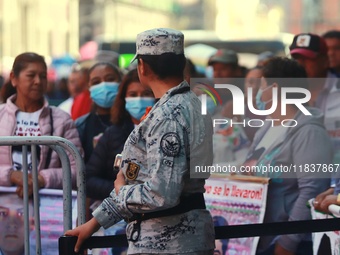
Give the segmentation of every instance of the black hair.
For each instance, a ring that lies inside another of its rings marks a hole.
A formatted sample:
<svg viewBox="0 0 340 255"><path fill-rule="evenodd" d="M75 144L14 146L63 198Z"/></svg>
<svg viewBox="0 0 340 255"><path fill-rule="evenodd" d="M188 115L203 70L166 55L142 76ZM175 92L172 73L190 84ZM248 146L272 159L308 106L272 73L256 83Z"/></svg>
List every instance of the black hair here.
<svg viewBox="0 0 340 255"><path fill-rule="evenodd" d="M140 58L141 59L147 64L149 65L151 69L158 77L158 78L162 80L169 77L178 77L183 78L183 74L186 63L186 59L184 55L185 54L164 53L161 55L139 55L138 58L138 62Z"/></svg>
<svg viewBox="0 0 340 255"><path fill-rule="evenodd" d="M227 218L226 220L223 216L219 216L215 215L217 216L213 216L213 220L215 228L217 226L228 226L229 224L227 220ZM220 240L222 244L222 254L225 254L227 250L229 241L229 239L224 239Z"/></svg>
<svg viewBox="0 0 340 255"><path fill-rule="evenodd" d="M1 89L0 96L2 104L3 103L5 103L7 99L11 96L16 93L16 88L14 87L13 86L9 78L3 85Z"/></svg>
<svg viewBox="0 0 340 255"><path fill-rule="evenodd" d="M192 61L188 58L186 58L186 64L185 68L187 68L188 72L190 75L190 77L197 77L198 75L197 70L196 72L196 68Z"/></svg>
<svg viewBox="0 0 340 255"><path fill-rule="evenodd" d="M270 59L263 68L263 76L266 80L268 84L277 83L281 87L295 87L308 89L308 85L307 76L306 72L303 66L299 64L296 60L283 57L275 57ZM301 93L289 93L290 98L301 98Z"/></svg>
<svg viewBox="0 0 340 255"><path fill-rule="evenodd" d="M328 31L322 35L322 37L327 39L328 38L333 38L340 39L340 31L338 30L332 30Z"/></svg>
<svg viewBox="0 0 340 255"><path fill-rule="evenodd" d="M130 84L134 82L140 82L138 74L137 69L132 69L124 76L123 77L122 81L120 84L119 88L118 93L111 108L111 120L113 124L118 125L122 125L127 118L131 118L125 107L126 102L125 99L127 90Z"/></svg>

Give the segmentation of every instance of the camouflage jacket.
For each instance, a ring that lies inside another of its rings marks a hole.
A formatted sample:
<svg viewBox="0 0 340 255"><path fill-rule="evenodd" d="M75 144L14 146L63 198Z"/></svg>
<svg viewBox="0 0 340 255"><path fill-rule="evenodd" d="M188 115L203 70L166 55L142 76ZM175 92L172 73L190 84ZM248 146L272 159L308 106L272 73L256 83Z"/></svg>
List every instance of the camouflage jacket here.
<svg viewBox="0 0 340 255"><path fill-rule="evenodd" d="M212 151L212 132L211 118L201 115L200 101L190 89L188 83L183 82L165 93L154 106L146 117L131 133L124 147L121 169L126 177L127 184L120 189L118 194L113 190L109 198L105 199L101 205L94 211L94 216L103 227L107 228L122 219L128 220L135 213L144 213L163 210L176 206L179 202L180 196L191 193L204 193L205 178L190 178L190 172L194 170L194 165L212 164L212 153L206 153ZM137 241L129 243L128 254L141 253L178 253L210 250L214 248L214 231L213 224L209 211L202 209L196 209L185 213L164 217L150 219L142 222L140 235ZM127 238L131 236L133 221L127 225Z"/></svg>

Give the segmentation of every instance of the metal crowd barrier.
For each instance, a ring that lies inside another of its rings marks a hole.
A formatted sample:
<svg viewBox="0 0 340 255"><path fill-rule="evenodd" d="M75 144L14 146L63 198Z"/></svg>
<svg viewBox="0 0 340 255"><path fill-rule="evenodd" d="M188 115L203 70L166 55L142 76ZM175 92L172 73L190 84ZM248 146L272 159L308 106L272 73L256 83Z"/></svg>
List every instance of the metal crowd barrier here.
<svg viewBox="0 0 340 255"><path fill-rule="evenodd" d="M334 218L332 219L309 220L299 221L280 222L257 224L231 225L227 226L221 226L215 227L215 240L224 239L248 237L263 236L292 234L303 233L310 233L331 231L340 230L340 218ZM59 238L59 255L69 255L84 254L84 250L88 249L99 248L122 247L127 247L128 243L127 242L126 235L114 235L110 236L93 236L85 241L79 254L74 252L74 247L78 237L63 236Z"/></svg>
<svg viewBox="0 0 340 255"><path fill-rule="evenodd" d="M23 202L24 200L24 218L25 240L25 255L30 255L29 232L29 208L28 185L28 177L27 148L31 145L32 165L33 193L34 207L34 218L36 234L36 254L42 254L41 247L39 200L38 176L37 163L37 150L36 146L45 145L56 151L61 161L63 172L63 225L64 231L68 230L72 228L72 185L70 161L66 152L67 151L74 157L77 171L77 219L79 224L85 223L85 200L86 196L85 183L85 168L83 160L76 146L69 141L61 137L51 136L29 137L0 136L0 146L22 146L23 164L23 177L24 181L23 185L24 191Z"/></svg>

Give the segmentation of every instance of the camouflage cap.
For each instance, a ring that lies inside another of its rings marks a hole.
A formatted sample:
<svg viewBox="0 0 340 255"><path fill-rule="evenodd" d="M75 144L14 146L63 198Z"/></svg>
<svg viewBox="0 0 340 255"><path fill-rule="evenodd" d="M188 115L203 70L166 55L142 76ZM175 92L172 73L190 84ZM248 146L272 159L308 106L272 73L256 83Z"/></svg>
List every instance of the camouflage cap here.
<svg viewBox="0 0 340 255"><path fill-rule="evenodd" d="M138 55L161 55L164 53L184 54L184 34L177 30L166 28L155 28L157 29L148 30L141 33L137 35L136 46L136 54L131 61L132 63L136 59Z"/></svg>

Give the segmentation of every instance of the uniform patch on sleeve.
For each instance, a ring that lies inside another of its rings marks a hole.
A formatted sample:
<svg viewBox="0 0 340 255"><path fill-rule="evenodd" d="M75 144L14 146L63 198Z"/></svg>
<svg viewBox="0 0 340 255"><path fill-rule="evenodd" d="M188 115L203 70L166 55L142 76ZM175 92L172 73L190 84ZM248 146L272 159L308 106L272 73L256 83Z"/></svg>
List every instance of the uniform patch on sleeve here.
<svg viewBox="0 0 340 255"><path fill-rule="evenodd" d="M162 138L160 143L161 149L166 156L174 157L178 155L180 151L180 140L178 135L174 132L171 132L164 134Z"/></svg>
<svg viewBox="0 0 340 255"><path fill-rule="evenodd" d="M135 180L137 178L140 168L141 167L137 164L132 162L129 162L127 168L126 172L126 176L128 180Z"/></svg>

